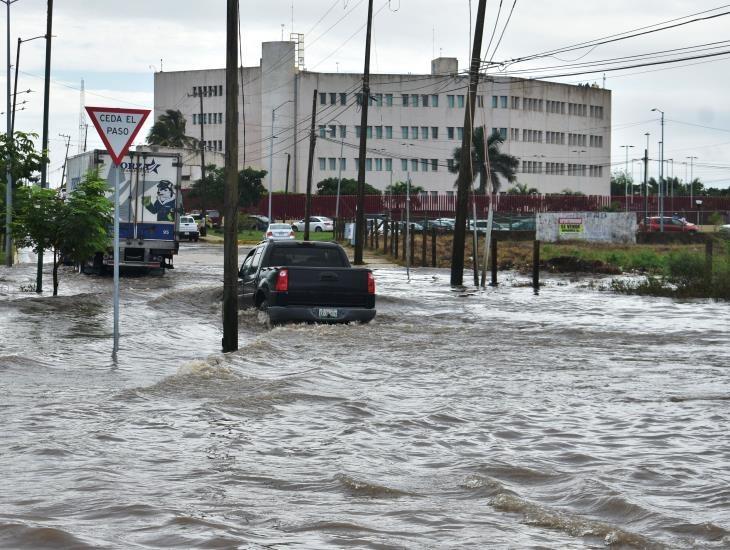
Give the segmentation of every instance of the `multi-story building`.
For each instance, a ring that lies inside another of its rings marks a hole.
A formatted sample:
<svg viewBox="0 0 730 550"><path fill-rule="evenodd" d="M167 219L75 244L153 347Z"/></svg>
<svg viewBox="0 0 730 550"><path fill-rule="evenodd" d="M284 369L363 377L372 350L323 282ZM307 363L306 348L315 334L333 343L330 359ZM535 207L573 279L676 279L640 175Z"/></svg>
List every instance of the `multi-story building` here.
<svg viewBox="0 0 730 550"><path fill-rule="evenodd" d="M325 177L357 178L357 163L360 129L362 74L308 72L295 67L295 42L264 42L260 66L240 70L239 94L239 164L268 170L273 191L285 190L288 163L290 172L289 191L303 192L306 188L312 107L314 102L316 144L313 168L313 187ZM610 151L611 91L593 86L577 86L543 81L486 76L481 79L476 100L475 125L485 127L488 135L496 131L504 140L500 150L519 158L517 180L544 193L575 192L606 195L610 193ZM467 99L468 77L459 72L456 58L440 58L432 61L430 74L372 74L367 134L366 182L381 189L410 176L412 183L431 193L453 193L456 175L450 172L454 151L461 143ZM188 122L187 133L199 139L199 124L203 124L205 146L214 151L224 150L225 69L155 73L155 118L168 109L180 109ZM503 181L500 190L505 191L510 185Z"/></svg>

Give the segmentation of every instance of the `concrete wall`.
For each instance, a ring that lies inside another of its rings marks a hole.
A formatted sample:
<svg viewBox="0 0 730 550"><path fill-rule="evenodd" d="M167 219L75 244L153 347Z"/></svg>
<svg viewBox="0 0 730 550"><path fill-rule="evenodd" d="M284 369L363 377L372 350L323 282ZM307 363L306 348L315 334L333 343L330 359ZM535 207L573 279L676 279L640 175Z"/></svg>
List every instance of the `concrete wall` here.
<svg viewBox="0 0 730 550"><path fill-rule="evenodd" d="M591 242L636 243L636 234L637 226L635 213L631 212L610 213L606 212L553 212L549 213L537 213L536 218L536 239L545 242L555 242L571 240L582 240Z"/></svg>

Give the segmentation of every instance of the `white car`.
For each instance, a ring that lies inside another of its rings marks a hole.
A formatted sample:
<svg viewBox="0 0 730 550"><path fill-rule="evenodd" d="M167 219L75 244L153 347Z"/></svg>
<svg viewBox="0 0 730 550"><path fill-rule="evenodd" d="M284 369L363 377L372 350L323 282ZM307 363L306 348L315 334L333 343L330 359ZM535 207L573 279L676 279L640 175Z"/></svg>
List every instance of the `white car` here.
<svg viewBox="0 0 730 550"><path fill-rule="evenodd" d="M719 229L720 234L724 235L722 236L730 237L730 224L725 224L727 225L722 225Z"/></svg>
<svg viewBox="0 0 730 550"><path fill-rule="evenodd" d="M198 241L199 237L199 231L198 226L194 217L190 215L180 216L178 223L178 237L181 239L186 238L190 240Z"/></svg>
<svg viewBox="0 0 730 550"><path fill-rule="evenodd" d="M271 223L268 227L264 235L264 239L273 240L295 240L295 234L290 225L283 223Z"/></svg>
<svg viewBox="0 0 730 550"><path fill-rule="evenodd" d="M309 221L309 227L310 231L320 232L325 231L333 231L333 220L329 218L321 216L310 216ZM305 220L303 219L292 224L291 229L296 232L305 230Z"/></svg>

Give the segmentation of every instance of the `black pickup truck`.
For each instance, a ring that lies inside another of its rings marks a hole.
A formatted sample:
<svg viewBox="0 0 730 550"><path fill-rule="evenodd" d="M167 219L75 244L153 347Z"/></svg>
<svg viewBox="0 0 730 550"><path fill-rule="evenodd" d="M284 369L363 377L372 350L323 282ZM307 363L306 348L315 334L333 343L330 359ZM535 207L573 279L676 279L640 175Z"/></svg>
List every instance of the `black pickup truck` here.
<svg viewBox="0 0 730 550"><path fill-rule="evenodd" d="M290 321L337 323L357 321L369 323L375 316L375 281L371 270L352 268L345 252L339 244L327 242L277 241L270 240L258 245L247 255L239 271L239 295L241 304L246 307L253 306L267 312L271 323Z"/></svg>

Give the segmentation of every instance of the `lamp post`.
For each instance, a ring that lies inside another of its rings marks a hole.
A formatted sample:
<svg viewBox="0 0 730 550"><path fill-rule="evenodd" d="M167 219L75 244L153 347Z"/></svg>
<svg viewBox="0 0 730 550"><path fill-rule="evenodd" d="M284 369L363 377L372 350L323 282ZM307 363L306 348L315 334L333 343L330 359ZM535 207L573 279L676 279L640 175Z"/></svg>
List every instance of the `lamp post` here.
<svg viewBox="0 0 730 550"><path fill-rule="evenodd" d="M693 200L693 161L697 159L699 157L693 156L689 156L685 158L691 159L690 160L690 176L689 181L690 203L690 208Z"/></svg>
<svg viewBox="0 0 730 550"><path fill-rule="evenodd" d="M699 199L695 199L695 201L697 212L697 222L696 222L699 227L700 223L700 210L703 203L703 200L698 198Z"/></svg>
<svg viewBox="0 0 730 550"><path fill-rule="evenodd" d="M20 47L22 43L42 38L46 38L46 35L41 35L26 39L21 39L19 36L17 45L16 56L15 73L13 95L12 115L11 126L11 135L13 134L15 125L15 118L17 98L18 93L17 89L18 85L19 65Z"/></svg>
<svg viewBox="0 0 730 550"><path fill-rule="evenodd" d="M336 123L340 128L340 155L338 159L338 180L336 198L336 207L335 216L336 224L339 220L339 209L341 186L341 179L343 158L344 142L344 133L342 130L342 125L340 121L335 119L328 122L332 123Z"/></svg>
<svg viewBox="0 0 730 550"><path fill-rule="evenodd" d="M406 263L407 279L410 283L410 264L411 260L410 237L410 193L411 181L409 165L407 161L406 165L407 169L406 190ZM414 144L408 143L400 143L404 146L414 146Z"/></svg>
<svg viewBox="0 0 730 550"><path fill-rule="evenodd" d="M632 145L621 145L620 147L625 149L626 158L624 175L625 179L625 210L628 211L628 201L629 197L628 186L628 159L629 149L635 147Z"/></svg>
<svg viewBox="0 0 730 550"><path fill-rule="evenodd" d="M268 198L268 215L269 223L272 222L272 191L273 169L273 149L274 139L275 111L294 100L287 100L272 110L271 127L271 135L270 152L269 167Z"/></svg>
<svg viewBox="0 0 730 550"><path fill-rule="evenodd" d="M661 139L660 164L659 187L660 232L664 232L664 203L663 180L663 175L664 153L665 148L664 137L664 111L654 107L651 111L661 113Z"/></svg>
<svg viewBox="0 0 730 550"><path fill-rule="evenodd" d="M649 146L650 132L645 133L647 142L645 152L644 159L644 218L648 224L648 158Z"/></svg>

